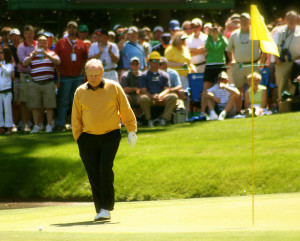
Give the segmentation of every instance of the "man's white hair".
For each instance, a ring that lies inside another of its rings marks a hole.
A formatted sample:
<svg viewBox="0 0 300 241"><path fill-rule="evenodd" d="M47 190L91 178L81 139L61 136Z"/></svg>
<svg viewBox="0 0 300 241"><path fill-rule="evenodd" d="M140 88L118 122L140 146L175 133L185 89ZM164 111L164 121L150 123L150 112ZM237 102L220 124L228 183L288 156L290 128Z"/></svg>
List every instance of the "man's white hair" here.
<svg viewBox="0 0 300 241"><path fill-rule="evenodd" d="M99 72L100 70L102 74L104 71L103 65L101 61L98 59L92 59L88 61L85 66L85 70L86 72L90 69L99 69Z"/></svg>

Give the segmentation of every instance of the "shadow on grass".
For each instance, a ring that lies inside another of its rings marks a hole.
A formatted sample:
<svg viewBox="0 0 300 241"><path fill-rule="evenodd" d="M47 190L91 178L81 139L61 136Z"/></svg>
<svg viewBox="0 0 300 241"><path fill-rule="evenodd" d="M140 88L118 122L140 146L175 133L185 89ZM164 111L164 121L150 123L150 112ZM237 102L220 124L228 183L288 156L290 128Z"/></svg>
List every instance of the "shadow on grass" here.
<svg viewBox="0 0 300 241"><path fill-rule="evenodd" d="M108 220L104 221L88 221L78 222L66 223L52 224L49 226L60 227L64 227L81 226L92 226L96 225L113 224L120 224L120 222L112 222Z"/></svg>

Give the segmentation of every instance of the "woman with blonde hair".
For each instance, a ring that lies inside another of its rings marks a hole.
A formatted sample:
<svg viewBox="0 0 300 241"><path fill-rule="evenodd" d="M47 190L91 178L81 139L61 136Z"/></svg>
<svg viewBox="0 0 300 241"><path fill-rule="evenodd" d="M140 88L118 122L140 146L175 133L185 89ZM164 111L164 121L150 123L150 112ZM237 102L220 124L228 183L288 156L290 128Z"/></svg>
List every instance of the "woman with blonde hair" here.
<svg viewBox="0 0 300 241"><path fill-rule="evenodd" d="M261 78L262 78L260 74L254 71L253 75L251 74L247 76L247 79L249 83L250 87L246 90L245 95L245 104L244 102L245 108L250 115L252 115L250 109L252 106L252 87L253 89L253 104L254 112L255 116L260 116L264 113L267 106L267 89L264 85L260 85ZM253 87L252 84L252 75L253 77Z"/></svg>
<svg viewBox="0 0 300 241"><path fill-rule="evenodd" d="M179 31L173 36L171 45L166 48L165 53L165 57L168 61L168 67L177 70L181 80L183 89L185 89L189 86L188 81L188 74L191 73L195 72L195 66L191 64L191 56L189 51L185 43L185 39L186 40L188 36L181 31Z"/></svg>

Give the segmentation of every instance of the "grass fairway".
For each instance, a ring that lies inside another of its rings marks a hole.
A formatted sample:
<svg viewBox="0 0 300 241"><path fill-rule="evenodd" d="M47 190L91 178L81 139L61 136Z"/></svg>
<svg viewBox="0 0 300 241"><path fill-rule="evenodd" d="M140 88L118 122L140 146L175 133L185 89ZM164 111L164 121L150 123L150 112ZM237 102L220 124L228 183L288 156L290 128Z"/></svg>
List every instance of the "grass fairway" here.
<svg viewBox="0 0 300 241"><path fill-rule="evenodd" d="M190 124L174 125L166 127L144 128L139 128L137 145L131 150L128 144L125 129L121 130L123 137L114 165L115 177L116 200L124 201L194 198L203 197L230 196L242 196L251 194L251 119L236 119L232 120L205 122ZM11 136L0 136L0 178L0 200L78 200L91 201L91 193L87 177L79 156L77 146L72 137L71 132L44 134L15 134ZM300 112L294 113L260 117L255 119L255 178L256 194L288 193L300 192Z"/></svg>
<svg viewBox="0 0 300 241"><path fill-rule="evenodd" d="M110 222L92 222L94 208L91 203L76 203L71 205L5 210L0 210L0 241L7 241L63 241L122 240L138 241L143 240L161 240L165 241L194 240L217 241L221 240L234 241L300 241L300 193L292 194L263 195L255 197L255 227L251 225L251 196L239 197L211 198L175 200L117 203ZM39 227L43 227L43 231L39 231Z"/></svg>

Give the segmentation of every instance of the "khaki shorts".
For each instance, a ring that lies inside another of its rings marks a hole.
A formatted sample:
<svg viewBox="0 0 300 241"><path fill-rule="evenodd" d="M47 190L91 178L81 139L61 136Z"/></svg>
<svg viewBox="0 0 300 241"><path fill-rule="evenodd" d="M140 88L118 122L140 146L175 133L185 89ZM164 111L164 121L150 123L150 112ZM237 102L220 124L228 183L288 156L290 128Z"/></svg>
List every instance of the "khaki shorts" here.
<svg viewBox="0 0 300 241"><path fill-rule="evenodd" d="M245 84L248 85L249 85L247 78L248 75L251 74L251 65L249 64L248 66L248 64L244 67L245 66L241 66L241 68L239 63L237 63L233 65L232 70L233 84L234 82L235 87L239 88L243 88ZM253 72L255 72L255 71L259 73L259 68L258 66L254 66L253 68ZM256 64L258 63L253 63Z"/></svg>
<svg viewBox="0 0 300 241"><path fill-rule="evenodd" d="M29 83L28 90L28 102L27 104L29 108L34 109L39 109L43 107L46 109L51 109L56 108L56 98L55 87L55 83L52 81L45 83L37 83L32 81Z"/></svg>
<svg viewBox="0 0 300 241"><path fill-rule="evenodd" d="M20 73L20 74L19 91L17 99L21 102L25 102L25 104L28 100L28 85L31 80L31 75L26 73Z"/></svg>

